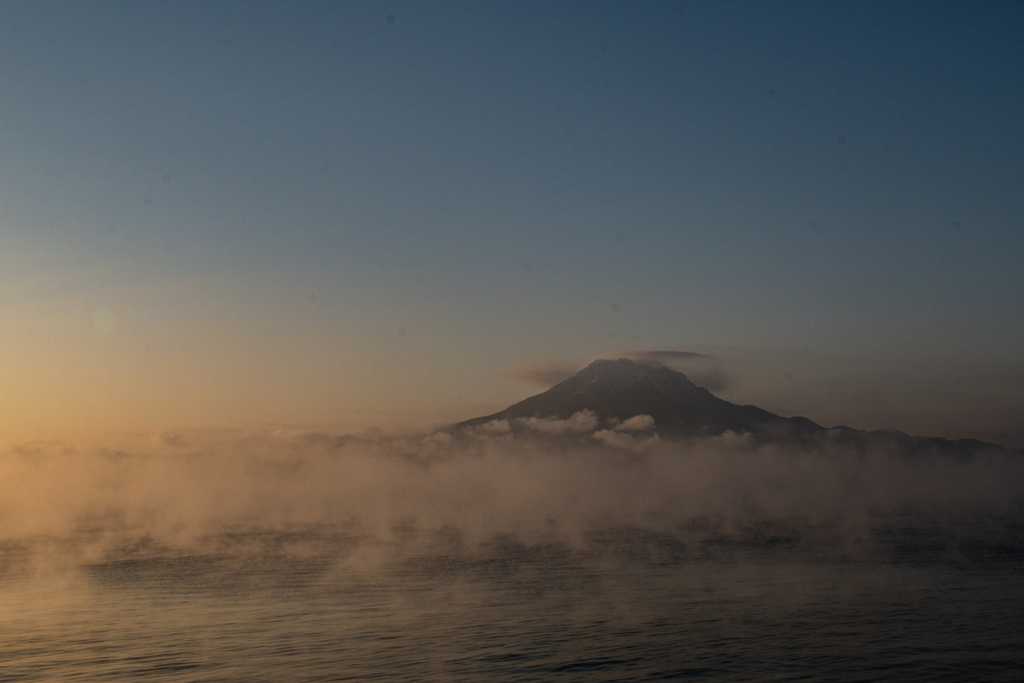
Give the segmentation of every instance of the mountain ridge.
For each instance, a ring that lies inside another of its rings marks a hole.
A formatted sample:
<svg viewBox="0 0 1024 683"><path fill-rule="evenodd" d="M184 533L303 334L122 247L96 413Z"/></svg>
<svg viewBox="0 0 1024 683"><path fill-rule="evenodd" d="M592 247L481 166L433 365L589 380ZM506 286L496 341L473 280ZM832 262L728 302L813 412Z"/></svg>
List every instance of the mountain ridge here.
<svg viewBox="0 0 1024 683"><path fill-rule="evenodd" d="M684 374L659 364L641 364L625 358L615 360L598 359L572 377L557 384L546 391L523 400L499 412L458 423L455 428L478 426L494 420L524 418L548 418L567 419L581 410L590 410L600 421L624 420L637 415L648 415L653 418L659 431L683 435L710 435L730 431L760 432L773 427L802 434L825 429L805 417L784 418L752 405L737 405L716 397L705 389L694 384Z"/></svg>
<svg viewBox="0 0 1024 683"><path fill-rule="evenodd" d="M690 381L684 374L660 364L641 364L625 358L596 360L578 373L543 392L530 397L496 413L471 419L452 425L450 429L457 430L479 426L494 421L536 418L565 420L582 411L591 411L599 421L607 423L621 422L638 415L649 415L654 421L657 433L669 437L714 436L727 432L746 433L765 441L801 440L808 441L827 439L865 449L885 444L913 453L938 450L963 455L979 452L1014 452L996 445L973 439L950 440L937 437L916 437L894 430L865 431L843 426L826 428L805 417L783 417L752 405L738 405L719 398Z"/></svg>

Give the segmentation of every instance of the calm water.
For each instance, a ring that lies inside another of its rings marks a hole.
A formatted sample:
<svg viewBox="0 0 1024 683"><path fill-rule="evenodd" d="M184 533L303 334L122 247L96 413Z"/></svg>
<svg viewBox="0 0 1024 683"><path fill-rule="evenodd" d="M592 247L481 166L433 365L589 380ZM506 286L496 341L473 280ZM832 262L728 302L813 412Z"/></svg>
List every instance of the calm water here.
<svg viewBox="0 0 1024 683"><path fill-rule="evenodd" d="M828 680L1015 681L1024 679L1024 545L1018 523L990 522L877 526L865 548L772 528L752 529L739 539L700 541L628 531L594 535L579 547L556 544L528 547L506 536L467 552L454 541L417 553L367 552L366 544L322 529L293 534L227 534L186 552L137 543L92 559L62 563L68 548L9 544L4 550L4 572L0 588L0 681L109 680L210 681L441 680Z"/></svg>

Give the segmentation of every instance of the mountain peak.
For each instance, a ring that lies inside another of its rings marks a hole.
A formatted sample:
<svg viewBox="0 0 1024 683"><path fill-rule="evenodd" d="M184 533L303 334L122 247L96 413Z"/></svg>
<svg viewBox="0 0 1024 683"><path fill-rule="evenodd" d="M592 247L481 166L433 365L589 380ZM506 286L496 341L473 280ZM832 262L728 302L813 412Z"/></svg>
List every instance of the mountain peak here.
<svg viewBox="0 0 1024 683"><path fill-rule="evenodd" d="M844 427L824 428L804 417L785 418L750 405L737 405L719 398L693 383L683 374L663 365L638 363L625 358L595 360L577 374L542 392L494 414L469 420L453 425L453 429L472 427L496 420L514 420L528 418L552 418L565 420L582 411L591 411L603 424L612 425L643 414L653 418L658 433L673 436L717 435L728 431L747 433L769 440L778 440L793 437L837 444L864 450L889 448L906 454L945 453L960 457L971 457L976 453L1007 453L998 446L968 439L952 441L939 438L913 437L892 430L869 432Z"/></svg>
<svg viewBox="0 0 1024 683"><path fill-rule="evenodd" d="M638 415L649 415L660 432L683 434L718 434L728 430L756 432L772 426L803 432L822 429L808 420L789 420L752 406L739 406L715 397L705 389L695 385L683 374L662 365L637 363L625 358L595 360L577 374L542 393L515 404L501 412L460 423L455 427L469 427L496 420L537 417L567 419L577 412L588 410L604 421L625 420Z"/></svg>
<svg viewBox="0 0 1024 683"><path fill-rule="evenodd" d="M627 358L619 358L617 359L597 359L593 361L582 370L580 374L587 372L637 377L649 375L658 370L668 369L661 363L639 363ZM675 372L681 376L682 373Z"/></svg>

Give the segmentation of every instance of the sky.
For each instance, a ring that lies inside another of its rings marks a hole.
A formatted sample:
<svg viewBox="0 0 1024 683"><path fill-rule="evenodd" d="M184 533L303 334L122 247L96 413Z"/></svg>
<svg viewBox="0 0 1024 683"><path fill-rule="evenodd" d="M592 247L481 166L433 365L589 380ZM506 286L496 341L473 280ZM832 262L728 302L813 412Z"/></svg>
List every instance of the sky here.
<svg viewBox="0 0 1024 683"><path fill-rule="evenodd" d="M0 441L90 440L182 430L242 430L278 426L332 429L441 424L492 412L541 390L524 379L536 367L580 368L593 357L673 351L706 355L716 395L817 422L1024 444L1024 2L697 3L0 2Z"/></svg>

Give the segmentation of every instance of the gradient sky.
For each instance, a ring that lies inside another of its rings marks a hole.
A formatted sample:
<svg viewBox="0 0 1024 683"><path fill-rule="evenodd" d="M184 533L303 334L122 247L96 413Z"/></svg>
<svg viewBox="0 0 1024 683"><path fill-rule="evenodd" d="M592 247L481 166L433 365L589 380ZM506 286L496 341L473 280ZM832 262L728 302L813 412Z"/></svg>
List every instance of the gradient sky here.
<svg viewBox="0 0 1024 683"><path fill-rule="evenodd" d="M538 390L508 377L541 357L575 364L616 351L689 350L713 355L729 378L718 395L822 422L1024 443L1024 2L824 3L419 3L37 2L0 2L0 441L103 438L116 433L285 425L324 428L439 422L489 413Z"/></svg>

